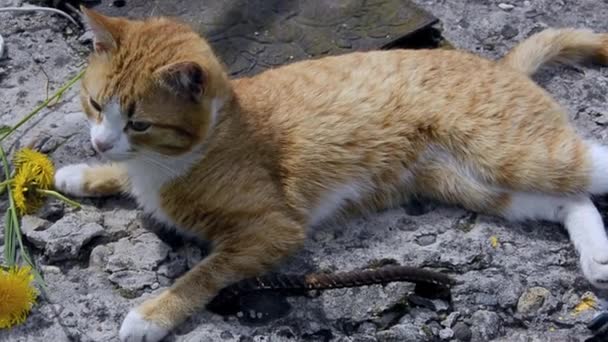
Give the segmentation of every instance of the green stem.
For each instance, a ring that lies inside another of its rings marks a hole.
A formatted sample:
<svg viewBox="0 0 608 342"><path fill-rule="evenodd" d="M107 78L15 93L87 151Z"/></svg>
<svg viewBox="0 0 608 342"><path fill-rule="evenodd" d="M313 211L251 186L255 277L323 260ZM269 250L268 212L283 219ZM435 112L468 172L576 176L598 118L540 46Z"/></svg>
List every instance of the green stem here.
<svg viewBox="0 0 608 342"><path fill-rule="evenodd" d="M15 265L16 261L16 250L14 242L14 233L12 221L10 213L10 209L7 209L5 216L5 225L4 236L5 234L4 241L5 239L4 248L4 258L7 266L11 267Z"/></svg>
<svg viewBox="0 0 608 342"><path fill-rule="evenodd" d="M66 91L80 79L84 73L84 69L73 78L61 87L54 95L47 99L39 105L31 112L23 118L9 130L3 134L0 138L0 142L4 140L8 136L24 124L32 117L43 109L52 101L61 97L65 91Z"/></svg>
<svg viewBox="0 0 608 342"><path fill-rule="evenodd" d="M57 192L52 190L36 189L37 192L44 194L48 196L52 196L61 200L76 208L80 208L81 206L79 203L68 198Z"/></svg>
<svg viewBox="0 0 608 342"><path fill-rule="evenodd" d="M6 180L2 182L0 182L0 187L2 187L9 184L13 182L13 179L9 179L7 180Z"/></svg>
<svg viewBox="0 0 608 342"><path fill-rule="evenodd" d="M7 221L11 221L9 225L13 234L7 238L10 240L16 238L20 248L20 256L30 265L39 284L43 290L46 290L46 286L42 277L35 264L30 257L23 243L19 221L16 208L14 203L14 199L12 195L12 191L7 191L9 202L8 214L9 213ZM9 170L9 166L4 149L0 146L0 159L1 159L6 177L8 178L10 174ZM9 243L14 246L14 240Z"/></svg>
<svg viewBox="0 0 608 342"><path fill-rule="evenodd" d="M12 217L11 212L11 208L9 207L5 215L5 240L4 251L5 261L9 266L13 266L16 262L16 247L14 243L15 238L14 233L14 226ZM0 144L0 158L2 162L6 180L10 178L10 173L9 166L4 150ZM10 191L7 192L10 194Z"/></svg>

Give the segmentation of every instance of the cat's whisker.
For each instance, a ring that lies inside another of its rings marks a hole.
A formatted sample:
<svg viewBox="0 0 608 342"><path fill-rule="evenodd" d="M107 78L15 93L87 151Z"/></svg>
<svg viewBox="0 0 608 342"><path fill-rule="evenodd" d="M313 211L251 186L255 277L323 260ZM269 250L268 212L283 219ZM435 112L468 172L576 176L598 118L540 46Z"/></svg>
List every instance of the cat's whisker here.
<svg viewBox="0 0 608 342"><path fill-rule="evenodd" d="M178 176L177 172L169 166L167 165L162 161L157 159L151 155L144 152L139 154L143 161L148 162L156 166L160 167L162 171L164 171L166 175L172 177L172 178Z"/></svg>

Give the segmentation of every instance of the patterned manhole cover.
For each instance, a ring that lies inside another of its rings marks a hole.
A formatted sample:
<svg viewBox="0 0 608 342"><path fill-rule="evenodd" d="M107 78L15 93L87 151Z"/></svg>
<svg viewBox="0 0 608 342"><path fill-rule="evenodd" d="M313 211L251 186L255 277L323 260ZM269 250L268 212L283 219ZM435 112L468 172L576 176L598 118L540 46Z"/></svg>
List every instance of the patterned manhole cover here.
<svg viewBox="0 0 608 342"><path fill-rule="evenodd" d="M402 43L414 33L425 33L438 20L409 1L399 0L213 0L204 1L192 0L156 0L106 1L96 1L95 9L107 14L139 18L155 15L175 16L193 25L210 41L219 56L229 68L231 74L241 76L251 75L268 68L307 58L345 53L360 50L379 49ZM422 39L431 39L423 34Z"/></svg>

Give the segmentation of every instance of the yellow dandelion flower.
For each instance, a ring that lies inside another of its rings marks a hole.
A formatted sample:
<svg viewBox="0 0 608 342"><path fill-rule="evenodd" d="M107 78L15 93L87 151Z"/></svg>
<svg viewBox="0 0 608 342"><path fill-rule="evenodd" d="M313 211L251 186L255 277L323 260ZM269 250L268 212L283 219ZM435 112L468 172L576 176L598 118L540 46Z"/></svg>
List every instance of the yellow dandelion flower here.
<svg viewBox="0 0 608 342"><path fill-rule="evenodd" d="M15 325L23 323L35 303L38 294L32 283L34 279L31 268L27 266L23 267L15 267L8 269L0 269L0 329L9 328Z"/></svg>
<svg viewBox="0 0 608 342"><path fill-rule="evenodd" d="M30 169L31 175L36 184L37 188L44 189L48 189L53 185L54 168L53 164L47 155L28 148L23 148L15 153L14 160L14 165L18 174L20 169Z"/></svg>
<svg viewBox="0 0 608 342"><path fill-rule="evenodd" d="M498 237L494 236L491 236L490 239L490 243L493 248L498 248L500 244Z"/></svg>
<svg viewBox="0 0 608 342"><path fill-rule="evenodd" d="M598 306L597 300L594 294L590 292L586 292L582 297L579 303L575 306L573 310L572 315L574 315L590 310L597 310Z"/></svg>
<svg viewBox="0 0 608 342"><path fill-rule="evenodd" d="M44 197L40 192L36 191L37 186L36 177L37 174L33 168L28 166L28 164L23 164L22 167L17 170L17 172L13 178L12 185L12 193L15 206L20 215L31 214L41 208L44 203Z"/></svg>

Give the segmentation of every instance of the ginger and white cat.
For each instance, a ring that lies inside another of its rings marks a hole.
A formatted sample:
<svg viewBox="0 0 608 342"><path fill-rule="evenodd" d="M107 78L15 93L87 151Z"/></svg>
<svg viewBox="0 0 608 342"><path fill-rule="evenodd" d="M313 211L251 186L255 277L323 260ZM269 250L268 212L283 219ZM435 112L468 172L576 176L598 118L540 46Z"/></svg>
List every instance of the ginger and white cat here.
<svg viewBox="0 0 608 342"><path fill-rule="evenodd" d="M465 52L440 50L398 50L357 53L300 62L268 71L254 77L230 80L207 42L187 26L162 17L139 21L108 17L84 9L95 36L95 49L82 84L82 104L91 124L92 146L113 163L105 165L72 164L57 171L55 182L57 189L78 196L102 196L125 192L133 195L142 208L159 220L214 242L212 254L176 281L170 289L129 312L118 333L122 341L158 341L190 315L203 307L221 288L239 280L264 273L303 245L307 227L334 215L390 207L416 194L514 220L537 219L563 223L579 255L583 274L595 287L608 288L608 239L599 213L589 195L608 193L608 148L581 138L572 127L563 108L529 78L543 63L559 60L574 61L591 58L605 65L608 61L608 35L580 29L545 30L527 39L500 61L490 61Z"/></svg>

